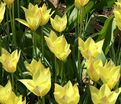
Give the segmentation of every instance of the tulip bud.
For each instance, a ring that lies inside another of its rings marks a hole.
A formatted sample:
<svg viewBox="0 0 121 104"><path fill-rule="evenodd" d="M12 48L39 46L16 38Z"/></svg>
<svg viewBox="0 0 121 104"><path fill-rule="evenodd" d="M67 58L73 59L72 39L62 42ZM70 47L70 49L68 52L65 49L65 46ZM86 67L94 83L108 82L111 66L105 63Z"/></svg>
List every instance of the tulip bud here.
<svg viewBox="0 0 121 104"><path fill-rule="evenodd" d="M79 9L84 6L90 1L88 0L75 0L75 7Z"/></svg>
<svg viewBox="0 0 121 104"><path fill-rule="evenodd" d="M6 50L4 49L2 49L2 55L0 57L0 62L2 63L3 67L6 71L10 73L14 73L16 70L17 64L19 60L20 54L20 50L18 53L18 50L13 51L11 54Z"/></svg>
<svg viewBox="0 0 121 104"><path fill-rule="evenodd" d="M51 17L50 21L51 19L51 24L54 29L58 32L60 32L64 31L67 25L67 18L66 13L62 18L59 16L57 14L53 20Z"/></svg>
<svg viewBox="0 0 121 104"><path fill-rule="evenodd" d="M96 60L91 59L87 60L85 64L86 64L87 70L87 72L88 74L92 81L93 80L94 81L98 81L100 77L100 72L101 68L103 65L102 61L100 60Z"/></svg>
<svg viewBox="0 0 121 104"><path fill-rule="evenodd" d="M52 31L51 30L49 37L46 37L45 35L45 39L49 49L50 49L51 53L52 51L56 57L60 60L65 61L67 57L70 53L71 52L70 48L70 44L68 44L64 36L64 35L57 37L56 33L55 33Z"/></svg>
<svg viewBox="0 0 121 104"><path fill-rule="evenodd" d="M115 66L113 62L110 60L109 62L105 63L104 67L102 67L100 71L100 75L101 79L104 84L107 84L110 89L114 88L118 81L119 81L120 75L120 66Z"/></svg>
<svg viewBox="0 0 121 104"><path fill-rule="evenodd" d="M45 23L46 25L49 20L50 18L50 13L51 9L47 10L47 7L44 3L43 5L40 9L41 14L40 25L41 26L45 25Z"/></svg>
<svg viewBox="0 0 121 104"><path fill-rule="evenodd" d="M90 36L85 42L80 38L78 38L78 47L82 55L85 59L94 58L95 58L100 54L102 53L103 40L99 41L100 42L95 42Z"/></svg>
<svg viewBox="0 0 121 104"><path fill-rule="evenodd" d="M94 104L115 104L119 94L120 94L121 90L120 92L121 88L120 90L118 89L115 91L111 91L109 87L107 86L109 85L104 84L104 86L103 84L99 90L96 88L92 86L90 87L91 95L92 100Z"/></svg>
<svg viewBox="0 0 121 104"><path fill-rule="evenodd" d="M58 104L78 104L79 100L80 97L79 92L77 85L77 84L74 85L74 87L70 81L67 81L69 82L65 85L64 86L64 87L61 86L57 84L55 84L54 95L55 99Z"/></svg>
<svg viewBox="0 0 121 104"><path fill-rule="evenodd" d="M6 4L8 8L10 8L14 1L15 0L3 0Z"/></svg>

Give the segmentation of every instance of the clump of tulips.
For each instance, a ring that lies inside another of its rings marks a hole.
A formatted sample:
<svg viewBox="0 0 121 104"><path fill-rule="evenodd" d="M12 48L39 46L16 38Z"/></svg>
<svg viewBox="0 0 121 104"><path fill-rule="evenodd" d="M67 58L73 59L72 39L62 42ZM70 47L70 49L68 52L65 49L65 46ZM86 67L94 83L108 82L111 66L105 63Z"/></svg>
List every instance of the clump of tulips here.
<svg viewBox="0 0 121 104"><path fill-rule="evenodd" d="M103 48L105 44L105 38L99 38L97 39L90 36L84 37L86 22L84 12L83 14L85 8L93 2L90 0L75 0L73 7L77 14L76 19L74 30L74 36L71 38L71 31L69 31L69 19L68 10L64 13L62 15L56 14L56 12L45 3L41 6L37 4L29 3L27 8L18 1L10 0L3 0L0 4L0 25L4 24L6 28L6 32L0 33L0 50L0 64L1 62L0 71L0 104L57 104L92 104L90 103L99 104L115 104L121 92L120 81L121 74L120 71L120 65L118 64L112 59L105 55ZM114 14L114 21L120 31L121 29L121 0L115 3L113 12ZM25 19L18 13L17 17L14 13L16 8L15 3L21 8L17 8L19 13L22 8L25 15ZM19 31L23 31L23 35L19 36ZM22 37L20 41L18 37ZM87 99L88 99L88 103L85 103ZM4 40L6 37L7 41Z"/></svg>

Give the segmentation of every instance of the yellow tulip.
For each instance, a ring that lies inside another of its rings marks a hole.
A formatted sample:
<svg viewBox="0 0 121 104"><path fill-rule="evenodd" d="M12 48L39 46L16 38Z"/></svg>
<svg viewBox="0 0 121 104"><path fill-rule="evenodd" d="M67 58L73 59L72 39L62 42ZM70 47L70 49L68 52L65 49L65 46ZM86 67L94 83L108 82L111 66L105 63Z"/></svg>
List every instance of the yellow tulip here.
<svg viewBox="0 0 121 104"><path fill-rule="evenodd" d="M87 70L87 72L88 74L92 81L93 80L94 81L98 81L100 78L100 70L103 65L102 61L100 60L96 60L90 59L88 60L87 60L85 64L86 64Z"/></svg>
<svg viewBox="0 0 121 104"><path fill-rule="evenodd" d="M1 2L0 5L0 24L4 18L5 10L5 3Z"/></svg>
<svg viewBox="0 0 121 104"><path fill-rule="evenodd" d="M67 25L67 18L66 14L64 15L63 15L62 19L60 16L56 15L53 20L51 17L50 21L51 19L51 24L54 29L58 32L60 32L64 31Z"/></svg>
<svg viewBox="0 0 121 104"><path fill-rule="evenodd" d="M95 42L90 36L85 42L80 38L78 38L78 47L82 55L85 59L94 58L95 58L100 54L102 53L103 40L99 41L100 42Z"/></svg>
<svg viewBox="0 0 121 104"><path fill-rule="evenodd" d="M15 19L22 24L26 26L32 30L34 30L35 31L39 26L41 22L41 14L40 9L37 4L36 6L35 4L35 6L30 3L29 4L28 9L27 9L23 7L21 8L24 10L25 14L26 21L22 19L17 18L19 19Z"/></svg>
<svg viewBox="0 0 121 104"><path fill-rule="evenodd" d="M68 44L64 36L64 35L57 37L56 33L52 31L51 30L49 37L46 37L45 35L45 39L48 46L51 52L53 52L56 57L60 60L65 61L67 57L70 53L71 52L70 48L70 44Z"/></svg>
<svg viewBox="0 0 121 104"><path fill-rule="evenodd" d="M120 23L121 19L121 2L116 2L116 7L115 5L113 12L115 17L114 21L115 20L117 26L121 31L121 21Z"/></svg>
<svg viewBox="0 0 121 104"><path fill-rule="evenodd" d="M108 85L110 89L114 88L118 81L119 81L120 75L120 66L115 66L111 60L109 62L105 63L104 67L101 68L100 72L100 76L103 83Z"/></svg>
<svg viewBox="0 0 121 104"><path fill-rule="evenodd" d="M10 81L8 81L8 83L4 86L6 87L0 86L0 104L26 104L26 100L22 101L22 96L19 97L18 98L12 90L12 87Z"/></svg>
<svg viewBox="0 0 121 104"><path fill-rule="evenodd" d="M84 6L90 1L88 0L75 0L75 7L79 9Z"/></svg>
<svg viewBox="0 0 121 104"><path fill-rule="evenodd" d="M40 9L41 13L41 23L40 24L41 26L47 24L47 22L48 22L50 17L50 13L51 9L47 10L47 7L44 3L43 5Z"/></svg>
<svg viewBox="0 0 121 104"><path fill-rule="evenodd" d="M32 73L32 79L21 79L20 82L22 82L27 88L28 89L37 96L41 96L41 97L46 95L49 91L51 87L51 74L49 68L45 68L41 63L39 60L38 62L34 60L34 62L30 62L32 63L26 67L31 69L27 69L31 72L29 73Z"/></svg>
<svg viewBox="0 0 121 104"><path fill-rule="evenodd" d="M3 0L6 4L9 9L14 2L14 0Z"/></svg>
<svg viewBox="0 0 121 104"><path fill-rule="evenodd" d="M10 73L14 73L16 70L17 64L19 60L20 54L20 50L18 53L18 50L13 51L11 54L6 50L4 49L2 49L2 52L0 53L2 53L0 57L0 62L2 63L3 67L6 71Z"/></svg>
<svg viewBox="0 0 121 104"><path fill-rule="evenodd" d="M121 90L121 89L117 89L116 91L111 91L109 87L107 86L109 85L104 84L104 86L103 84L99 90L95 87L93 86L90 87L91 95L92 100L94 104L115 104L119 94L120 94Z"/></svg>
<svg viewBox="0 0 121 104"><path fill-rule="evenodd" d="M34 59L33 59L30 64L26 62L25 65L27 69L33 77L36 73L37 71L38 73L38 69L39 71L41 67L41 69L45 69L45 68L41 62L39 60L38 62ZM35 67L36 67L36 68L35 69Z"/></svg>
<svg viewBox="0 0 121 104"><path fill-rule="evenodd" d="M61 86L57 84L55 84L54 95L55 99L58 104L78 104L80 98L79 91L77 85L77 84L74 85L74 87L70 81L67 81L69 82L65 85L64 86L64 87Z"/></svg>

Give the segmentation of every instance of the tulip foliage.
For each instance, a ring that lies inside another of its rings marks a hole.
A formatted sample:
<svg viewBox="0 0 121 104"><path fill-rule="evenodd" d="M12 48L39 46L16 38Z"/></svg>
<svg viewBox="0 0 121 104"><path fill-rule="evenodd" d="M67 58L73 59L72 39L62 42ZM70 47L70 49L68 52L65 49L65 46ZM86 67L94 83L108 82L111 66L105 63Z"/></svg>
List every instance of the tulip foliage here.
<svg viewBox="0 0 121 104"><path fill-rule="evenodd" d="M1 0L0 3L0 104L121 104L121 37L121 0L70 0L25 0Z"/></svg>

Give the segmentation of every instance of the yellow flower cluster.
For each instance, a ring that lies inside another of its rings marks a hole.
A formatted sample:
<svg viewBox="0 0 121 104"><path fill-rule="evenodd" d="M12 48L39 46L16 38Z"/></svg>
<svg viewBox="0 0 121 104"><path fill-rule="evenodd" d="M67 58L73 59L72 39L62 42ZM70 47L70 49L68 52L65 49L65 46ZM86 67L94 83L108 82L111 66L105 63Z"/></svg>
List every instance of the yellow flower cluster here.
<svg viewBox="0 0 121 104"><path fill-rule="evenodd" d="M10 81L8 81L8 83L4 86L6 87L4 87L0 85L0 104L26 104L26 100L23 101L22 98L22 96L19 96L19 97L15 95L16 94L12 91L12 87Z"/></svg>
<svg viewBox="0 0 121 104"><path fill-rule="evenodd" d="M115 65L111 60L106 62L107 63L103 64L102 60L101 60L97 58L102 52L103 40L102 40L98 42L94 42L94 40L93 39L89 37L85 42L80 38L78 38L78 47L83 57L86 59L85 64L85 65L87 69L87 74L89 75L90 79L96 82L100 80L101 80L103 84L100 89L99 91L96 87L92 86L90 88L92 100L94 104L115 104L116 101L119 94L120 94L121 90L121 88L120 88L115 91L111 91L116 85L118 83L120 76L120 66L115 66Z"/></svg>

